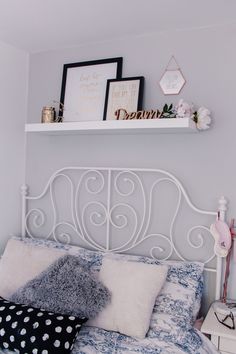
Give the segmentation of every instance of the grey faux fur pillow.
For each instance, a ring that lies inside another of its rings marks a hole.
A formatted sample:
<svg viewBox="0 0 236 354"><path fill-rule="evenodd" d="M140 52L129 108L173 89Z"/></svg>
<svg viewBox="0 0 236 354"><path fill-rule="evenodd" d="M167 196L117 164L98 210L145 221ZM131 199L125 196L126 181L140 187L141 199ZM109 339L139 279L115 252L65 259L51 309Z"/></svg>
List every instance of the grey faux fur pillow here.
<svg viewBox="0 0 236 354"><path fill-rule="evenodd" d="M19 289L12 295L11 300L15 302L58 313L82 317L91 318L95 317L106 305L110 300L111 296L108 289L97 279L90 273L83 269L80 265L79 257L67 255L60 258L38 276Z"/></svg>

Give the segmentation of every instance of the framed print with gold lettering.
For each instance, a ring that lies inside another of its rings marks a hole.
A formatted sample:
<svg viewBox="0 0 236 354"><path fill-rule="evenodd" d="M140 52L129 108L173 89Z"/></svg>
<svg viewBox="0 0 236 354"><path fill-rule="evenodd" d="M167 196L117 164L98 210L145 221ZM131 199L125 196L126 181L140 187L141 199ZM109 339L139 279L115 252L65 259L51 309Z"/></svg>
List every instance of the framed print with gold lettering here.
<svg viewBox="0 0 236 354"><path fill-rule="evenodd" d="M140 76L138 77L133 77L118 79L111 79L107 81L107 85L105 102L103 120L112 120L121 119L117 115L118 110L125 112L134 112L142 109L143 90L144 84L144 77Z"/></svg>
<svg viewBox="0 0 236 354"><path fill-rule="evenodd" d="M63 122L84 121L89 121L102 120L103 115L107 80L120 78L122 74L122 57L116 57L118 58L113 58L89 61L67 64L64 65L63 72L61 92L60 103L60 114L63 118Z"/></svg>

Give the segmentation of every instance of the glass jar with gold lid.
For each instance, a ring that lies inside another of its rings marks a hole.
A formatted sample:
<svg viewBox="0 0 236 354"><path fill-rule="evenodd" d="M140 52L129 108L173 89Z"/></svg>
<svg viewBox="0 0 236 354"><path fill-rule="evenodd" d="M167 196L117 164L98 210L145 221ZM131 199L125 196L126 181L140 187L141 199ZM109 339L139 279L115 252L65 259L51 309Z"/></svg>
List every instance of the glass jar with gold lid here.
<svg viewBox="0 0 236 354"><path fill-rule="evenodd" d="M44 108L43 106L42 113L41 122L44 123L51 123L55 122L56 116L56 112L54 107L46 106Z"/></svg>

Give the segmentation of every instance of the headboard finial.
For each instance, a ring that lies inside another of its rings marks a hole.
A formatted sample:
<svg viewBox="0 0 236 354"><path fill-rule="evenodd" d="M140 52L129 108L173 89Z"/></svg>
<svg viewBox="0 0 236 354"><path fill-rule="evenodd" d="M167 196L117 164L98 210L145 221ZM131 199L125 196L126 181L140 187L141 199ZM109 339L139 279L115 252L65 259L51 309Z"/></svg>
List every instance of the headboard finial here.
<svg viewBox="0 0 236 354"><path fill-rule="evenodd" d="M220 196L222 197L220 198L218 203L219 205L219 209L218 207L219 213L219 219L223 221L225 220L226 216L227 206L228 202L226 198L224 196Z"/></svg>

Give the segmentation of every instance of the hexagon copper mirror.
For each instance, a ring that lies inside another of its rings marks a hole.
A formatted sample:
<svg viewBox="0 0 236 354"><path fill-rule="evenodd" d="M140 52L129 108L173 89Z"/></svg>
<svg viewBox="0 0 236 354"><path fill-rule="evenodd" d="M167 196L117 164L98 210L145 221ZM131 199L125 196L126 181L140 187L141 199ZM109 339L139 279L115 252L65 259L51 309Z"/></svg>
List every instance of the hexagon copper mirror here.
<svg viewBox="0 0 236 354"><path fill-rule="evenodd" d="M169 61L166 68L164 73L159 82L160 86L162 90L165 95L178 95L183 87L186 81L175 58L176 57L172 56Z"/></svg>

